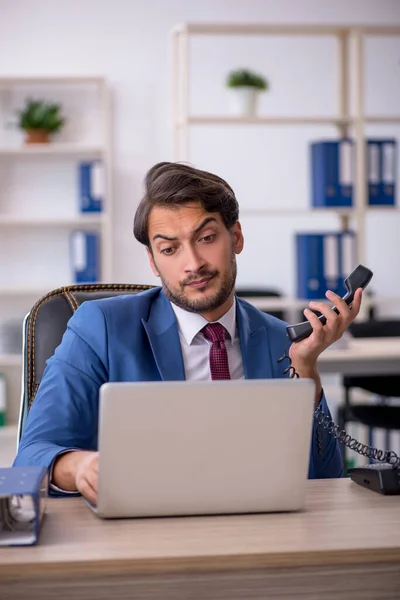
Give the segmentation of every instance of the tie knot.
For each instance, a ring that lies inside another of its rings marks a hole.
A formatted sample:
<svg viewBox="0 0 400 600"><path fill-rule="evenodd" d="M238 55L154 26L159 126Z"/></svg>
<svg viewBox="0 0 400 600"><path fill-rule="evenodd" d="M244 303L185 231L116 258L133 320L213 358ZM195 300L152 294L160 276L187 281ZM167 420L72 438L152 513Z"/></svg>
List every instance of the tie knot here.
<svg viewBox="0 0 400 600"><path fill-rule="evenodd" d="M224 326L219 323L210 323L202 328L202 332L206 340L213 343L216 342L221 342L225 341L226 337L226 330Z"/></svg>

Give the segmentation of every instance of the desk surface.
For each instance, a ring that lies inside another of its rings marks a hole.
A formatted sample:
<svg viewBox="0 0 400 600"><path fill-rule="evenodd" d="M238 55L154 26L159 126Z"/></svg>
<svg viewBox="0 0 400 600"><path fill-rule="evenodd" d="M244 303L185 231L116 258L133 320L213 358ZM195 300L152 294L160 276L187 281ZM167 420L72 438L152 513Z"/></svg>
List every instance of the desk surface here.
<svg viewBox="0 0 400 600"><path fill-rule="evenodd" d="M400 496L386 497L361 487L347 479L309 481L305 510L297 513L235 516L169 518L163 519L99 520L80 498L49 499L39 545L34 547L0 548L0 580L4 577L28 578L39 572L43 576L56 572L69 576L95 573L130 574L189 572L241 569L324 566L373 563L400 563Z"/></svg>
<svg viewBox="0 0 400 600"><path fill-rule="evenodd" d="M342 349L328 348L321 354L318 360L318 367L321 373L365 374L387 374L400 373L400 337L385 337L383 338L350 338L348 347Z"/></svg>

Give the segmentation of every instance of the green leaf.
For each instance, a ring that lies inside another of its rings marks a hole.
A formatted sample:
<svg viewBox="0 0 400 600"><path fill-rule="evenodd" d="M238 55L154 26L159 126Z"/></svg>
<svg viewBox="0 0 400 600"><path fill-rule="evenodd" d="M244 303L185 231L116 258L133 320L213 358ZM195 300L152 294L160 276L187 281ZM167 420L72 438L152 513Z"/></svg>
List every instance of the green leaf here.
<svg viewBox="0 0 400 600"><path fill-rule="evenodd" d="M19 124L19 127L24 130L33 129L42 129L47 131L53 133L61 129L65 122L64 117L60 114L61 110L60 104L48 103L42 100L35 100L28 98L24 109L17 112Z"/></svg>
<svg viewBox="0 0 400 600"><path fill-rule="evenodd" d="M252 87L260 91L263 91L269 89L269 84L265 77L247 69L237 69L230 72L227 77L226 84L229 88L246 87Z"/></svg>

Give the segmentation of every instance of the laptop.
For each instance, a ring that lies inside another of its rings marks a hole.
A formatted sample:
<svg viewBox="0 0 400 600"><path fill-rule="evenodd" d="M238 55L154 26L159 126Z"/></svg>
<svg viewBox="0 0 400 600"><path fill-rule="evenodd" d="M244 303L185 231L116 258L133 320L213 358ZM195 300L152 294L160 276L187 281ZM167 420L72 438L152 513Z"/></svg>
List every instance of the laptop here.
<svg viewBox="0 0 400 600"><path fill-rule="evenodd" d="M98 503L94 509L98 516L105 518L142 517L251 513L301 510L304 505L310 453L315 386L312 380L269 379L261 380L106 383L100 389L99 434L99 474Z"/></svg>

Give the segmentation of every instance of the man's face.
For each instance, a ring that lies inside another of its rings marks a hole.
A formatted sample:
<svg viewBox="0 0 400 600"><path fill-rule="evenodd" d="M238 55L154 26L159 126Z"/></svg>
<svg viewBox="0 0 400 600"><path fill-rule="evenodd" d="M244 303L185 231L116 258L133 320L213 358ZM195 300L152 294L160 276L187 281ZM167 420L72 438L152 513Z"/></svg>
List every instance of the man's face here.
<svg viewBox="0 0 400 600"><path fill-rule="evenodd" d="M243 250L243 238L240 225L237 221L230 231L227 230L219 213L209 213L197 202L191 202L183 206L175 208L156 207L152 209L149 218L149 236L152 252L148 251L150 263L153 273L161 278L163 288L168 298L174 303L185 310L211 316L221 308L227 310L232 302L236 273L236 255Z"/></svg>

